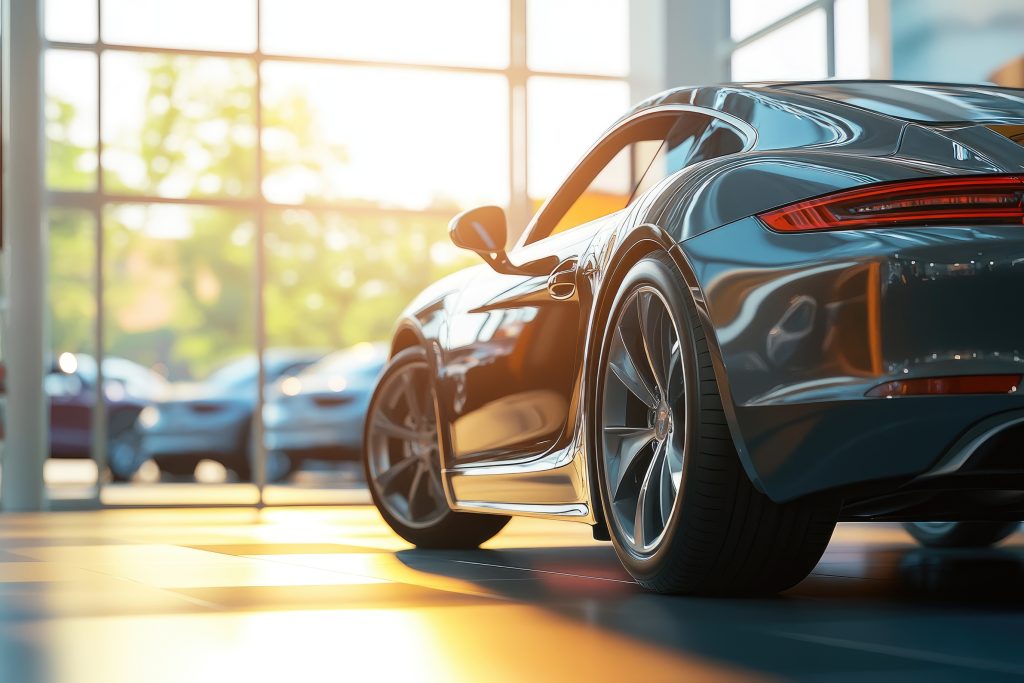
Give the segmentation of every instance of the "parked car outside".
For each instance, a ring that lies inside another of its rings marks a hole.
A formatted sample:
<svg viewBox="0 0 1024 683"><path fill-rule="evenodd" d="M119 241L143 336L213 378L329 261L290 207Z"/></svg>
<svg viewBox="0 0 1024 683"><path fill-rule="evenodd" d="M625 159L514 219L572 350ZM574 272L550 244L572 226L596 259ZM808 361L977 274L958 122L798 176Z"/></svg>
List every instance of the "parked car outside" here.
<svg viewBox="0 0 1024 683"><path fill-rule="evenodd" d="M326 356L297 375L284 378L269 391L263 413L265 443L272 462L285 465L275 469L276 479L283 476L306 460L358 460L360 456L365 415L375 384L387 358L387 347L382 344L362 343Z"/></svg>
<svg viewBox="0 0 1024 683"><path fill-rule="evenodd" d="M139 437L135 427L140 412L165 396L169 389L169 383L155 371L121 357L105 357L103 363L107 418L107 470L109 478L120 482L131 477L144 460L139 447ZM81 353L63 352L51 361L43 382L50 403L49 424L50 457L62 459L88 459L92 456L93 414L96 404L97 365L93 356ZM3 421L0 419L0 438L3 438Z"/></svg>
<svg viewBox="0 0 1024 683"><path fill-rule="evenodd" d="M204 381L196 383L180 383L173 385L167 399L146 408L139 416L139 429L142 436L142 449L145 457L154 460L163 472L179 476L192 474L200 460L209 459L220 463L242 481L251 480L251 425L257 399L258 363L255 355L247 355L228 363L214 372ZM265 354L265 374L268 387L285 377L296 375L323 356L323 351L308 349L270 349Z"/></svg>

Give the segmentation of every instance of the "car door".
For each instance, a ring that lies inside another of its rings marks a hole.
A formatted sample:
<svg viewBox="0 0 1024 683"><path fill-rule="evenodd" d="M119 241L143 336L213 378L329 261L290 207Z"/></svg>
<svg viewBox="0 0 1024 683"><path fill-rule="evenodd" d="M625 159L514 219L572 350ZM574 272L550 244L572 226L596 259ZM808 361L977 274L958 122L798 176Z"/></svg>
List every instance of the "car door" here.
<svg viewBox="0 0 1024 683"><path fill-rule="evenodd" d="M570 418L586 321L580 311L589 310L589 302L581 302L577 284L583 266L578 262L597 233L614 229L624 221L637 188L679 114L673 113L631 123L612 131L593 148L533 220L509 258L517 264L552 257L558 264L550 275L537 276L501 274L482 267L457 298L449 314L448 330L442 341L442 371L439 378L439 406L449 427L451 464L526 459L548 452L572 436Z"/></svg>

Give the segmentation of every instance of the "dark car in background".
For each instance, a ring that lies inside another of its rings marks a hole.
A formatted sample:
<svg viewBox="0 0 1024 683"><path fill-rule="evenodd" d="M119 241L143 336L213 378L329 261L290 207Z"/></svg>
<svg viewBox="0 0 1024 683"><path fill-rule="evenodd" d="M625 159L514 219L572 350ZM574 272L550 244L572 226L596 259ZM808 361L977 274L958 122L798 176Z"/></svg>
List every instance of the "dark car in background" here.
<svg viewBox="0 0 1024 683"><path fill-rule="evenodd" d="M195 383L180 383L173 385L167 399L148 407L140 414L138 422L144 456L155 461L163 473L179 476L192 474L200 460L209 459L220 463L242 481L251 480L251 424L257 400L258 364L256 355L248 355L230 362L214 372L204 381ZM270 349L265 354L265 376L268 386L286 377L297 375L324 355L322 351L306 349Z"/></svg>
<svg viewBox="0 0 1024 683"><path fill-rule="evenodd" d="M269 462L278 463L274 479L283 476L306 460L359 460L366 410L378 377L387 359L386 345L364 343L328 355L296 375L287 377L276 383L268 393L264 410L264 436Z"/></svg>
<svg viewBox="0 0 1024 683"><path fill-rule="evenodd" d="M120 357L105 357L103 363L107 418L107 464L111 478L117 481L129 479L142 462L135 422L140 412L168 394L169 384L161 375L141 365ZM93 414L96 402L97 363L91 355L64 352L54 360L44 380L44 389L50 401L50 458L91 458Z"/></svg>

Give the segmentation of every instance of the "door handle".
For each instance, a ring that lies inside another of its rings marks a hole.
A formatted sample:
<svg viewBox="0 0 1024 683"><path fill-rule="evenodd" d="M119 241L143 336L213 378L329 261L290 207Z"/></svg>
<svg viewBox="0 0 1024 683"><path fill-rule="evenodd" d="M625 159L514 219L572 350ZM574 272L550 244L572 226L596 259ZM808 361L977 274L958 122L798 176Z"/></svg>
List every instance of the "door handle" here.
<svg viewBox="0 0 1024 683"><path fill-rule="evenodd" d="M556 300L566 300L572 297L576 292L576 275L578 262L576 258L568 258L559 263L550 274L547 280L547 288L550 296Z"/></svg>

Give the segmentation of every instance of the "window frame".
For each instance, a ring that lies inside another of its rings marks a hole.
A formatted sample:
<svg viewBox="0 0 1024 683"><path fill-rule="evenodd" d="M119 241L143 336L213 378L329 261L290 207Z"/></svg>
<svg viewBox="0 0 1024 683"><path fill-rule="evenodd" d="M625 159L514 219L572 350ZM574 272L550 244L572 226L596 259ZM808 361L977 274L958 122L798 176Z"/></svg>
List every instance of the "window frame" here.
<svg viewBox="0 0 1024 683"><path fill-rule="evenodd" d="M43 24L42 59L52 50L94 54L96 67L95 152L94 182L89 189L79 190L44 187L44 212L52 208L80 209L91 216L94 236L92 300L96 303L92 327L92 352L99 367L93 391L97 402L92 415L93 431L92 454L96 463L105 464L108 441L103 386L106 374L101 364L106 354L106 297L104 283L111 268L103 247L110 223L108 207L123 205L172 205L237 210L252 213L257 224L253 242L252 284L255 304L254 345L262 378L267 376L263 358L267 340L264 291L267 280L266 234L270 214L288 209L301 209L321 214L333 212L359 216L452 218L452 208L397 208L350 200L279 202L267 200L262 187L265 177L263 141L264 117L262 64L279 62L410 70L463 74L490 74L504 77L508 94L507 165L508 211L514 225L526 225L532 212L528 194L527 139L529 135L527 82L534 77L630 83L630 74L618 75L532 69L528 65L527 0L508 0L509 62L504 66L475 66L446 64L442 62L403 62L399 60L327 57L263 51L262 0L251 0L255 14L256 41L254 50L176 48L153 45L105 42L103 26L104 0L95 0L96 36L88 40L50 40ZM157 191L121 192L104 184L104 79L109 75L103 67L103 54L120 53L241 59L255 65L254 102L256 185L253 194L242 197L193 195L181 197L161 196ZM265 382L258 382L254 423L257 433L261 432ZM401 92L395 92L393 106L406 106ZM44 133L39 141L39 152L44 155L48 139ZM256 475L260 502L266 482ZM102 496L103 482L98 481L96 496ZM266 463L263 455L257 455L256 463ZM263 448L262 439L257 447L258 454ZM39 84L45 93L45 79Z"/></svg>
<svg viewBox="0 0 1024 683"><path fill-rule="evenodd" d="M572 183L584 173L584 168L593 156L603 151L608 143L631 127L650 118L675 115L679 119L688 115L699 115L718 120L730 127L744 143L742 149L735 153L747 152L756 145L757 133L751 125L735 116L721 111L690 105L673 104L654 106L640 110L621 119L604 133L587 151L575 165L553 194L546 199L518 238L513 251L523 248L531 248L548 240L572 233L594 221L589 221L556 233L552 232L542 235L537 232L547 212L562 202ZM609 161L595 172L563 211L564 215L602 170L615 158L614 154ZM634 197L621 211L627 209L637 201L638 197ZM671 174L683 172L690 164ZM615 211L593 220L601 220Z"/></svg>

